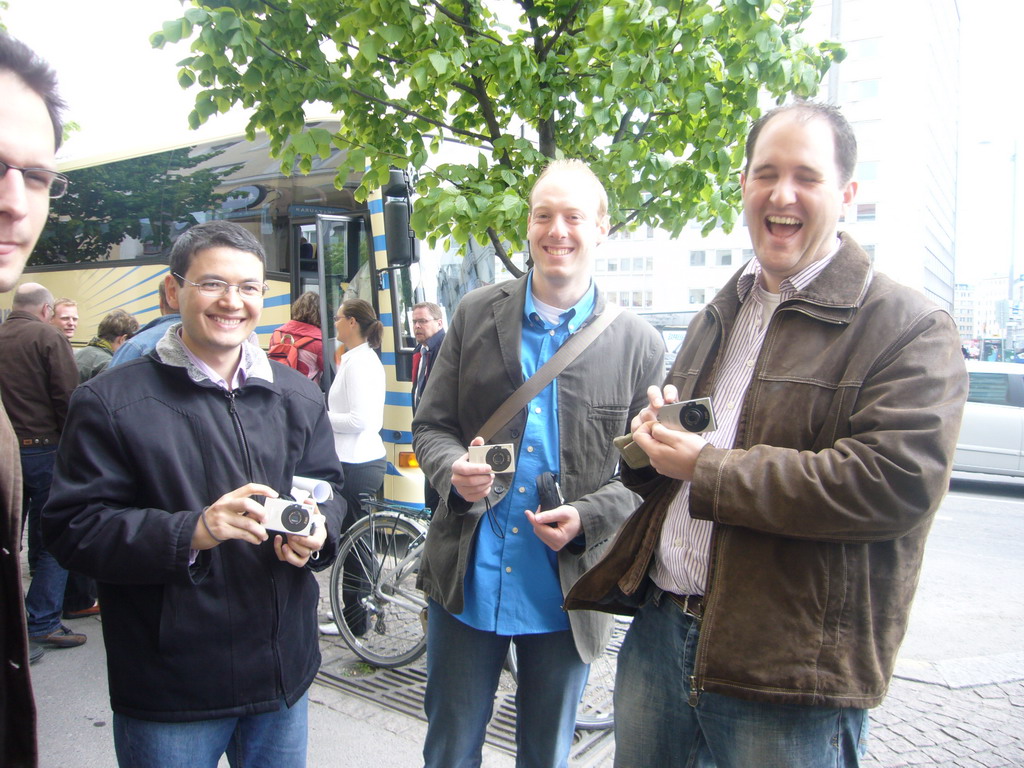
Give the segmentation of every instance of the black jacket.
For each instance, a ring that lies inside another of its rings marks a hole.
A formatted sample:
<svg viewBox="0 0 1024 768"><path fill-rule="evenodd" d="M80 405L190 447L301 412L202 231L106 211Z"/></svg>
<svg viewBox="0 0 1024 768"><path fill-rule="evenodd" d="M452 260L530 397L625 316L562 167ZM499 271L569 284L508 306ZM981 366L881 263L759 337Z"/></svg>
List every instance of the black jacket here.
<svg viewBox="0 0 1024 768"><path fill-rule="evenodd" d="M277 560L271 539L258 546L234 540L200 553L190 566L190 543L202 509L227 492L255 480L287 493L294 474L324 479L333 484L335 499L320 506L327 518L328 540L313 568L327 568L335 555L344 505L340 495L342 477L320 389L296 371L269 361L257 347L246 347L257 359L244 385L230 396L187 363L172 326L153 354L111 369L81 386L74 393L43 521L45 542L63 566L96 578L102 607L112 710L146 720L180 722L275 711L282 698L290 705L301 696L313 680L320 663L317 629L318 584L312 572Z"/></svg>

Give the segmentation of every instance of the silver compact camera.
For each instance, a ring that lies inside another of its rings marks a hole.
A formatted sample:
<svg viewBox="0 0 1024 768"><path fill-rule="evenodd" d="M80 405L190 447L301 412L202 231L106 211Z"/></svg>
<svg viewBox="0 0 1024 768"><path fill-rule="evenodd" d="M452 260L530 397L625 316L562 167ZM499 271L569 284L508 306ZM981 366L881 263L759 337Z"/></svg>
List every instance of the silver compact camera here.
<svg viewBox="0 0 1024 768"><path fill-rule="evenodd" d="M311 536L315 529L315 523L312 518L313 512L311 507L286 498L266 498L264 504L265 518L263 524L266 529L297 536Z"/></svg>
<svg viewBox="0 0 1024 768"><path fill-rule="evenodd" d="M665 426L676 430L697 433L711 432L716 430L717 426L710 397L706 397L663 405L659 410L658 421Z"/></svg>
<svg viewBox="0 0 1024 768"><path fill-rule="evenodd" d="M515 444L495 444L493 445L469 446L468 460L472 463L486 463L491 467L492 471L498 474L515 472Z"/></svg>

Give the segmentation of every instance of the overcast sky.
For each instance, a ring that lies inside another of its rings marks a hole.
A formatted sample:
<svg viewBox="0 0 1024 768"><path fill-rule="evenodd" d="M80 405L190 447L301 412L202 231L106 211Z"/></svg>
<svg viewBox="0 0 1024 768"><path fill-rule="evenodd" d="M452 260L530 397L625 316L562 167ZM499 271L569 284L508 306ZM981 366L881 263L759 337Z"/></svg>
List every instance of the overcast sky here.
<svg viewBox="0 0 1024 768"><path fill-rule="evenodd" d="M9 0L10 8L2 15L10 31L33 47L57 69L62 93L69 105L68 118L82 126L61 151L61 158L90 157L127 148L151 148L189 137L187 118L197 90L184 91L176 83L176 62L188 54L185 45L173 45L164 50L152 49L147 38L165 21L181 16L180 0ZM959 0L962 33L961 201L959 228L973 258L958 258L959 280L979 271L1005 274L1011 239L1024 240L1024 230L1017 237L1009 223L1014 193L1020 210L1024 201L1024 190L1015 190L1024 174L1024 158L1016 165L1017 177L1012 173L1015 146L1024 147L1015 80L1018 71L1019 31L1024 23L1024 0ZM198 136L213 137L241 131L245 123L244 115L213 117ZM1024 257L1017 262L1024 270Z"/></svg>

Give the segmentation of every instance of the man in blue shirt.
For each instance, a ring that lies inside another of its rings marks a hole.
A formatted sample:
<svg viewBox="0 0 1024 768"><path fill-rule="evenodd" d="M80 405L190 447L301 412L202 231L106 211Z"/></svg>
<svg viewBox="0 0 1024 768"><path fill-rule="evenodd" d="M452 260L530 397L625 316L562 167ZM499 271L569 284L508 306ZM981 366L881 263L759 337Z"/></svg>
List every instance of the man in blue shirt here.
<svg viewBox="0 0 1024 768"><path fill-rule="evenodd" d="M153 350L171 324L180 321L180 314L170 306L167 300L164 280L160 280L158 293L159 299L160 316L148 322L118 348L107 367L113 367L148 354Z"/></svg>
<svg viewBox="0 0 1024 768"><path fill-rule="evenodd" d="M484 444L477 432L497 408L553 355L568 338L606 311L606 301L591 279L594 253L608 234L607 196L599 180L582 161L554 161L540 176L531 194L528 233L533 269L521 279L482 288L467 294L457 309L414 420L414 444L419 461L440 496L420 570L420 584L428 595L428 678L425 703L429 724L423 757L428 768L478 764L502 663L511 641L516 643L519 662L517 766L566 765L588 663L602 652L611 634L611 617L590 612L564 613L563 593L597 559L638 500L620 484L613 438L628 431L629 419L647 403L647 388L661 380L664 346L653 327L624 312L489 442L515 445L515 472L497 475L487 463L470 462L467 447ZM558 476L566 503L541 512L536 478L547 471Z"/></svg>

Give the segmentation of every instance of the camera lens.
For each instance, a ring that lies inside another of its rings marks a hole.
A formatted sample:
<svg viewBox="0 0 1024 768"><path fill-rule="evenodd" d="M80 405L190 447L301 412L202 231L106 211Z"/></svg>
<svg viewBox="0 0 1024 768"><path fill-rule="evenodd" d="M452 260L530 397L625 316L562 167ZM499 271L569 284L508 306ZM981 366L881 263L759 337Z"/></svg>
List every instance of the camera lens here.
<svg viewBox="0 0 1024 768"><path fill-rule="evenodd" d="M283 510L281 517L283 526L287 532L293 533L303 530L309 522L310 518L309 512L302 506L297 504L291 504Z"/></svg>
<svg viewBox="0 0 1024 768"><path fill-rule="evenodd" d="M708 410L703 404L692 404L681 411L680 418L680 422L687 431L695 432L699 432L705 429L710 423L710 415Z"/></svg>
<svg viewBox="0 0 1024 768"><path fill-rule="evenodd" d="M497 446L490 448L486 455L486 463L496 472L501 472L507 469L511 463L511 455L507 449Z"/></svg>

